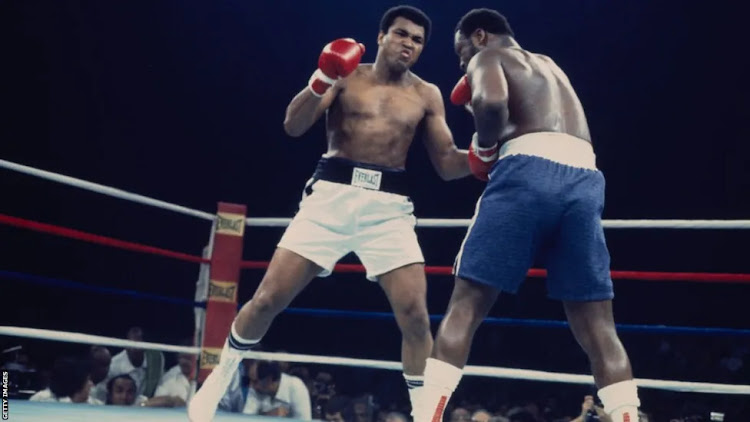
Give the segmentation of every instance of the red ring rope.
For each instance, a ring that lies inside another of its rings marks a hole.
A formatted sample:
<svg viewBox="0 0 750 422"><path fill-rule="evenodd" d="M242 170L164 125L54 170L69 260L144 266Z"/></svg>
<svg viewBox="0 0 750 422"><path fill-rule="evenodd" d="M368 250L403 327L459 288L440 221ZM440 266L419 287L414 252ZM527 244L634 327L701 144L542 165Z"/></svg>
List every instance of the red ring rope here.
<svg viewBox="0 0 750 422"><path fill-rule="evenodd" d="M748 283L750 283L750 274L679 272L655 272L633 271L611 271L611 277L614 279L622 279L656 281L679 281L702 282ZM452 271L452 267L444 266L425 266L425 270L426 274L435 275L453 275ZM356 264L339 264L335 266L334 271L339 272L365 272L364 266ZM264 269L268 267L269 262L259 261L243 261L240 266L244 269ZM530 269L527 276L533 278L543 278L547 275L546 270L540 269Z"/></svg>
<svg viewBox="0 0 750 422"><path fill-rule="evenodd" d="M199 263L210 263L210 260L201 257L107 237L29 220L0 214L0 223L32 230L128 250L173 258L185 261ZM610 272L613 279L622 279L656 281L722 282L729 283L750 283L750 274L735 273L678 272L614 271ZM425 266L425 273L432 275L452 275L452 268L447 266ZM337 272L352 272L361 273L366 271L362 265L354 264L339 264L333 269ZM240 267L244 269L264 269L268 267L268 262L262 261L243 261ZM542 269L530 269L527 277L536 278L546 277L546 271Z"/></svg>
<svg viewBox="0 0 750 422"><path fill-rule="evenodd" d="M128 250L163 256L185 261L199 263L210 263L210 260L201 257L140 244L116 239L52 225L0 214L0 223L36 231L89 242L118 248Z"/></svg>

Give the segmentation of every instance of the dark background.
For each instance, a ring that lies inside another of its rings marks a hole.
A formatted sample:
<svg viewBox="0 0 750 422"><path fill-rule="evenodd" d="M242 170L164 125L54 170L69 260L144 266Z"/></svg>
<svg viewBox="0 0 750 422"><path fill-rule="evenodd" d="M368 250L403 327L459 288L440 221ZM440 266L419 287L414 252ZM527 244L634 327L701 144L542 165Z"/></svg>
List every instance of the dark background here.
<svg viewBox="0 0 750 422"><path fill-rule="evenodd" d="M322 47L333 38L352 37L368 46L363 62L374 61L379 19L385 10L398 2L293 1L30 1L0 1L0 158L214 213L219 200L247 205L249 216L293 216L304 184L325 148L322 120L297 140L284 135L282 125L286 104L306 84ZM407 1L431 15L434 33L413 71L442 88L448 120L458 146L466 149L473 129L469 114L446 101L460 71L452 46L453 27L471 7L492 6L506 14L522 47L553 57L568 74L586 108L600 167L607 177L606 219L750 219L750 164L748 142L746 35L738 2L528 0L489 2ZM205 221L120 200L0 169L1 213L198 255L208 240L210 226ZM198 266L1 226L0 270L10 271L192 299ZM148 340L172 343L192 333L193 315L191 308L1 279L2 323L121 337L130 325L143 325ZM613 269L673 271L750 272L746 230L607 230ZM619 281L615 281L617 322L747 328L749 286L715 283ZM332 354L398 360L400 339L394 323L386 321L342 320L282 315L267 336L268 343L291 352ZM565 371L587 371L585 359L568 333L560 330L482 327L471 363ZM435 175L419 138L413 143L408 162L418 218L470 218L483 184L471 178L444 183ZM389 308L380 289L360 275L339 275L315 281L291 306L385 311ZM543 281L529 280L517 296L503 296L491 315L525 318L563 319L559 304L546 299ZM465 229L418 229L428 264L451 265ZM244 259L268 260L281 233L281 228L248 228L245 238ZM430 277L429 308L434 315L444 311L452 284L449 277ZM658 334L623 334L627 347L648 349L666 336ZM262 273L250 270L242 273L241 301L249 299ZM730 347L739 339L698 338L692 347ZM633 362L638 376L667 377L647 362ZM0 345L27 343L20 339L2 338Z"/></svg>

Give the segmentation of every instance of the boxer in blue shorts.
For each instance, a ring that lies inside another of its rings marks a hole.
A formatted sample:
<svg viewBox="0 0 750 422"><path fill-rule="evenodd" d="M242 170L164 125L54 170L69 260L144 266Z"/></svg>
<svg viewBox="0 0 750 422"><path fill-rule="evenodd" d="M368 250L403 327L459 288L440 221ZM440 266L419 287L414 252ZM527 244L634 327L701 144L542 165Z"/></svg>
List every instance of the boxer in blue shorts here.
<svg viewBox="0 0 750 422"><path fill-rule="evenodd" d="M461 19L455 31L454 46L464 74L450 95L453 103L467 106L474 116L476 130L469 151L469 159L473 175L488 182L454 264L455 284L446 315L438 330L432 355L426 364L422 406L416 422L442 421L443 410L460 379L467 360L474 334L502 291L516 293L535 259L545 262L548 272L547 284L549 296L562 302L574 336L587 354L602 403L614 422L636 422L640 403L628 356L615 330L612 308L613 291L609 271L610 260L601 224L601 215L604 203L604 177L596 167L589 129L583 108L565 73L548 57L523 50L516 41L507 20L495 10L474 9Z"/></svg>
<svg viewBox="0 0 750 422"><path fill-rule="evenodd" d="M388 10L381 19L376 60L371 64L359 64L366 48L352 39L337 39L325 46L319 58L318 67L303 90L296 95L288 106L284 126L290 136L301 136L325 113L328 149L305 187L299 210L283 235L260 284L253 296L238 313L218 365L208 377L189 406L188 413L192 422L210 421L241 359L241 352L252 348L265 334L274 319L314 277L329 275L338 260L350 252L356 253L366 269L368 280L379 282L389 300L402 335L402 360L405 380L413 407L422 383L423 369L433 345L426 303L426 282L423 257L415 232L414 207L408 195L405 166L408 151L418 126L424 128L424 142L433 165L440 176L446 180L469 176L468 152L457 149L445 120L445 110L440 90L408 70L417 60L429 36L430 20L424 13L413 7L399 6Z"/></svg>

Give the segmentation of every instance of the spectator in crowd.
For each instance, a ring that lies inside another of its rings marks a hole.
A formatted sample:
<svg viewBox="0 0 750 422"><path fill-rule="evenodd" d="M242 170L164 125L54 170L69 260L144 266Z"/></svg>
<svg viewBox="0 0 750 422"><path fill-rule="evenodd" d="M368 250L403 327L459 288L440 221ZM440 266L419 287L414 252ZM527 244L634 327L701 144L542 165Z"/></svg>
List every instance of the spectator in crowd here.
<svg viewBox="0 0 750 422"><path fill-rule="evenodd" d="M53 367L49 387L36 393L29 398L30 401L75 403L102 404L102 402L90 396L90 390L93 385L90 375L90 365L87 359L82 359L70 357L65 357L56 360Z"/></svg>
<svg viewBox="0 0 750 422"><path fill-rule="evenodd" d="M121 374L109 379L107 383L107 394L106 403L107 405L130 406L142 406L147 402L148 398L142 395L138 395L135 381L129 374Z"/></svg>
<svg viewBox="0 0 750 422"><path fill-rule="evenodd" d="M390 412L386 415L386 419L385 422L409 422L409 421L405 415L399 412Z"/></svg>
<svg viewBox="0 0 750 422"><path fill-rule="evenodd" d="M470 412L466 408L460 407L456 407L450 414L449 422L470 422L471 418Z"/></svg>
<svg viewBox="0 0 750 422"><path fill-rule="evenodd" d="M250 388L243 411L245 414L288 417L305 420L312 420L310 395L309 391L301 379L281 372L278 362L264 361L253 361L249 367Z"/></svg>
<svg viewBox="0 0 750 422"><path fill-rule="evenodd" d="M146 351L138 348L127 348L112 358L108 377L112 378L118 375L127 374L135 381L137 394L152 397L160 380L164 373L164 357L162 352L151 350ZM143 341L143 330L139 327L133 327L128 330L127 339L133 341Z"/></svg>
<svg viewBox="0 0 750 422"><path fill-rule="evenodd" d="M347 422L353 419L353 415L350 398L346 396L341 396L335 395L325 404L324 413L324 420L328 422Z"/></svg>
<svg viewBox="0 0 750 422"><path fill-rule="evenodd" d="M358 397L353 400L353 410L355 422L374 422L374 418L377 409L374 398L371 394L365 394Z"/></svg>
<svg viewBox="0 0 750 422"><path fill-rule="evenodd" d="M524 407L515 407L508 411L506 416L510 422L539 422L535 417L532 412Z"/></svg>
<svg viewBox="0 0 750 422"><path fill-rule="evenodd" d="M471 416L470 422L489 422L492 416L487 410L483 409L479 409L474 412Z"/></svg>
<svg viewBox="0 0 750 422"><path fill-rule="evenodd" d="M335 385L332 374L326 372L318 372L310 384L309 390L311 395L313 418L323 418L323 409L325 408L326 404L335 394Z"/></svg>
<svg viewBox="0 0 750 422"><path fill-rule="evenodd" d="M34 371L34 367L28 354L23 350L23 346L19 345L1 351L2 355L13 355L13 360L5 362L0 368L0 369L9 371L24 372Z"/></svg>
<svg viewBox="0 0 750 422"><path fill-rule="evenodd" d="M220 401L218 408L227 412L241 413L244 409L248 394L250 390L250 382L249 371L255 360L251 359L244 359L239 365L238 369L235 373L231 382L225 394Z"/></svg>
<svg viewBox="0 0 750 422"><path fill-rule="evenodd" d="M596 404L592 395L586 395L581 405L581 413L575 418L570 421L573 422L590 422L595 414L600 422L611 422L611 418L604 411L603 407Z"/></svg>
<svg viewBox="0 0 750 422"><path fill-rule="evenodd" d="M112 357L110 352L106 347L95 345L90 348L89 355L91 363L91 370L90 374L92 382L94 385L91 390L90 395L101 402L105 402L107 398L107 383Z"/></svg>
<svg viewBox="0 0 750 422"><path fill-rule="evenodd" d="M181 407L186 405L191 392L191 380L193 376L195 368L195 356L189 354L179 353L177 356L178 363L164 374L154 394L153 398L149 400L147 405L151 406L168 407ZM181 342L183 346L192 345L192 339Z"/></svg>

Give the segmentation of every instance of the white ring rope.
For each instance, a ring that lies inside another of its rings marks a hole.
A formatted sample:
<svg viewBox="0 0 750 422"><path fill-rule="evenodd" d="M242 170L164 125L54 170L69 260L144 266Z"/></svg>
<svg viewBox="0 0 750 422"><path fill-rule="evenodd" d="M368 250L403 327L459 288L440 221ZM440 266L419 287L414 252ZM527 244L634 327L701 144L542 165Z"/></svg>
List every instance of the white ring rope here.
<svg viewBox="0 0 750 422"><path fill-rule="evenodd" d="M141 342L87 334L21 327L9 326L0 326L0 335L3 335L26 338L32 338L73 343L97 345L109 346L127 348L137 348L169 352L186 353L196 355L200 353L200 347L180 346L157 343Z"/></svg>
<svg viewBox="0 0 750 422"><path fill-rule="evenodd" d="M196 210L99 184L94 183L48 171L42 170L0 159L0 167L102 194L192 216L211 221L215 220L215 215L207 212ZM750 229L750 220L688 220L668 219L662 220L640 219L638 220L602 220L603 228L616 229L650 228L671 229ZM426 218L417 220L417 227L445 228L458 227L468 227L471 221L470 219L444 219L438 218L432 219ZM290 223L291 218L247 218L245 223L249 226L284 227Z"/></svg>
<svg viewBox="0 0 750 422"><path fill-rule="evenodd" d="M94 183L48 171L38 169L0 159L0 167L45 179L91 191L113 197L143 204L211 221L215 220L215 215L210 213L196 210L148 197L99 184Z"/></svg>
<svg viewBox="0 0 750 422"><path fill-rule="evenodd" d="M156 343L140 342L77 333L9 326L0 326L0 335L42 339L77 343L136 348L184 353L196 355L200 354L200 347L176 346ZM591 385L594 383L593 377L589 375L570 374L531 370L508 368L467 365L464 369L464 375L489 377ZM249 358L301 363L326 364L402 371L401 362L323 356L247 351L242 356ZM640 387L686 392L750 395L750 385L739 385L644 379L635 379Z"/></svg>
<svg viewBox="0 0 750 422"><path fill-rule="evenodd" d="M615 229L653 228L670 229L750 229L750 220L697 220L675 219L653 220L644 219L634 220L605 220L601 220L604 228ZM444 228L469 227L471 219L457 219L421 218L417 220L417 227ZM271 227L281 227L286 226L291 222L291 218L247 218L246 222L248 226Z"/></svg>

